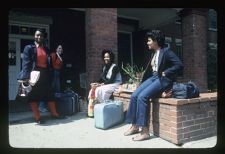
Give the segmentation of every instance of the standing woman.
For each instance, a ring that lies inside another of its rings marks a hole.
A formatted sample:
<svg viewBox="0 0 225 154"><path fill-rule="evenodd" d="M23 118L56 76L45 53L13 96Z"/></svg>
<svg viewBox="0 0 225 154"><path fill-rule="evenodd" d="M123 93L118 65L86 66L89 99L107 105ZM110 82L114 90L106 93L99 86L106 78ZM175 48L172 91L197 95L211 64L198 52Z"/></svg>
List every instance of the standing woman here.
<svg viewBox="0 0 225 154"><path fill-rule="evenodd" d="M154 57L148 62L152 65L146 69L151 69L151 75L137 88L135 92L132 93L130 102L126 117L126 122L132 124L130 128L124 133L125 136L132 135L137 133L141 133L131 139L135 141L140 141L145 140L150 138L149 133L149 129L150 107L149 100L155 97L168 88L169 88L176 79L177 73L183 69L183 66L179 58L169 48L165 48L164 45L165 37L163 33L159 30L153 30L147 33L147 44L149 49L153 51L152 56ZM139 132L140 127L143 129Z"/></svg>
<svg viewBox="0 0 225 154"><path fill-rule="evenodd" d="M53 119L54 118L59 119L64 117L58 114L56 110L55 101L52 85L52 65L50 53L49 49L45 46L44 36L44 32L40 29L35 30L34 40L34 44L32 44L25 46L23 53L22 67L22 71L18 74L17 81L22 82L26 85L28 85L31 71L34 70L40 71L40 77L36 84L32 87L32 90L29 95L28 102L30 103L32 111L33 111L35 120L38 124L42 124L44 123L43 119L41 119L40 113L38 107L38 102L43 101L47 102L50 111Z"/></svg>
<svg viewBox="0 0 225 154"><path fill-rule="evenodd" d="M112 51L108 50L103 50L102 53L102 58L104 62L104 65L100 77L99 81L95 83L91 83L91 86L92 88L89 93L89 99L91 95L93 89L95 89L95 96L98 102L102 103L105 101L103 100L108 100L112 94L115 90L115 89L119 87L119 86L122 82L122 78L118 67L114 62L114 55Z"/></svg>
<svg viewBox="0 0 225 154"><path fill-rule="evenodd" d="M59 93L61 92L60 77L60 71L62 67L63 63L63 57L62 59L63 51L62 45L58 45L58 46L56 50L56 51L51 53L52 62L54 71L54 76L53 83L54 91L55 93Z"/></svg>

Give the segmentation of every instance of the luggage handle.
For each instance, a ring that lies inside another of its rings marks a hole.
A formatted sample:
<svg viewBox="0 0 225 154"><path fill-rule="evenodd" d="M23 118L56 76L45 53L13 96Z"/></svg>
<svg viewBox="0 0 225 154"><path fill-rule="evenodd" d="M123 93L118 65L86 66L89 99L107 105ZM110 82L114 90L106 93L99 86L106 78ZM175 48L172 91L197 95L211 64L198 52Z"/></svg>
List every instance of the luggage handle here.
<svg viewBox="0 0 225 154"><path fill-rule="evenodd" d="M113 103L118 107L120 107L120 103L116 101L116 102L112 100L104 100L104 103L108 104L109 103Z"/></svg>
<svg viewBox="0 0 225 154"><path fill-rule="evenodd" d="M72 105L73 105L72 108L74 112L75 110L75 101L74 97L71 97L73 102Z"/></svg>

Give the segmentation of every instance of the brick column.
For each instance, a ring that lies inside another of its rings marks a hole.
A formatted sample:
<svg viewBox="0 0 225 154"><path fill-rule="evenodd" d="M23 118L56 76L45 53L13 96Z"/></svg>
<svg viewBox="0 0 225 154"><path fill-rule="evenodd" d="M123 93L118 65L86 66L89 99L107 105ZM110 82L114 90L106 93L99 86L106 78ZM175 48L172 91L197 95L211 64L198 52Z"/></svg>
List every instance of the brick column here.
<svg viewBox="0 0 225 154"><path fill-rule="evenodd" d="M87 90L89 90L90 89L89 84L98 80L99 80L99 78L103 62L101 57L101 53L103 49L110 49L114 52L115 56L115 60L117 63L117 54L118 56L117 49L117 9L113 8L89 8L87 9L86 10L86 62L87 84Z"/></svg>
<svg viewBox="0 0 225 154"><path fill-rule="evenodd" d="M202 92L206 91L208 86L207 85L207 30L208 32L207 16L208 10L206 9L199 9L195 8L197 9L185 9L180 12L181 13L182 23L182 30L183 56L184 72L183 76L185 81L191 80L195 82L199 87L201 92Z"/></svg>

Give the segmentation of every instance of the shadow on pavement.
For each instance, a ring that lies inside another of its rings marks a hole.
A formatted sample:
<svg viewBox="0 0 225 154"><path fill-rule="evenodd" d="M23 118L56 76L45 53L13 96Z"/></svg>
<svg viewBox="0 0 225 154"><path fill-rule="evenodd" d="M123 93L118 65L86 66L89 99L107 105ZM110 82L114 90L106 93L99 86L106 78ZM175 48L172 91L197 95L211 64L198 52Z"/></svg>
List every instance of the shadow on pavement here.
<svg viewBox="0 0 225 154"><path fill-rule="evenodd" d="M44 113L44 115L41 115L41 117L45 122L44 124L40 124L38 125L46 126L62 124L64 124L76 121L82 119L88 118L84 112L76 113L72 115L65 116L65 118L63 119L52 119L52 118L49 112L48 113ZM25 124L30 123L35 123L32 113L28 114L24 112L24 114L22 113L14 113L13 112L13 116L17 118L11 118L9 121L9 125ZM9 115L12 114L12 113L9 113ZM41 114L43 114L42 112ZM28 115L25 115L26 114Z"/></svg>

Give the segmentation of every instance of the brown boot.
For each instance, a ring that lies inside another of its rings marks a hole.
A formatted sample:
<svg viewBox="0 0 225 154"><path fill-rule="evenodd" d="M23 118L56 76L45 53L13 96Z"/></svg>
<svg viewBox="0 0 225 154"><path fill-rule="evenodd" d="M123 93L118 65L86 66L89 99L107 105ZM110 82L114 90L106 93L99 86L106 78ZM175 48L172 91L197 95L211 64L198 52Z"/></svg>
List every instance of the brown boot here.
<svg viewBox="0 0 225 154"><path fill-rule="evenodd" d="M63 115L58 114L57 110L56 112L56 106L54 101L50 101L48 102L47 102L49 109L51 113L53 119L63 119L66 117Z"/></svg>
<svg viewBox="0 0 225 154"><path fill-rule="evenodd" d="M134 141L141 141L145 140L150 139L149 131L149 127L143 127L141 133L131 139Z"/></svg>
<svg viewBox="0 0 225 154"><path fill-rule="evenodd" d="M32 111L34 115L35 122L38 124L42 124L45 122L42 118L41 120L40 113L38 107L37 103L38 105L38 103L34 101L30 103Z"/></svg>
<svg viewBox="0 0 225 154"><path fill-rule="evenodd" d="M124 134L124 136L127 136L132 135L138 133L139 133L139 127L135 125L132 125L129 130L127 130Z"/></svg>

